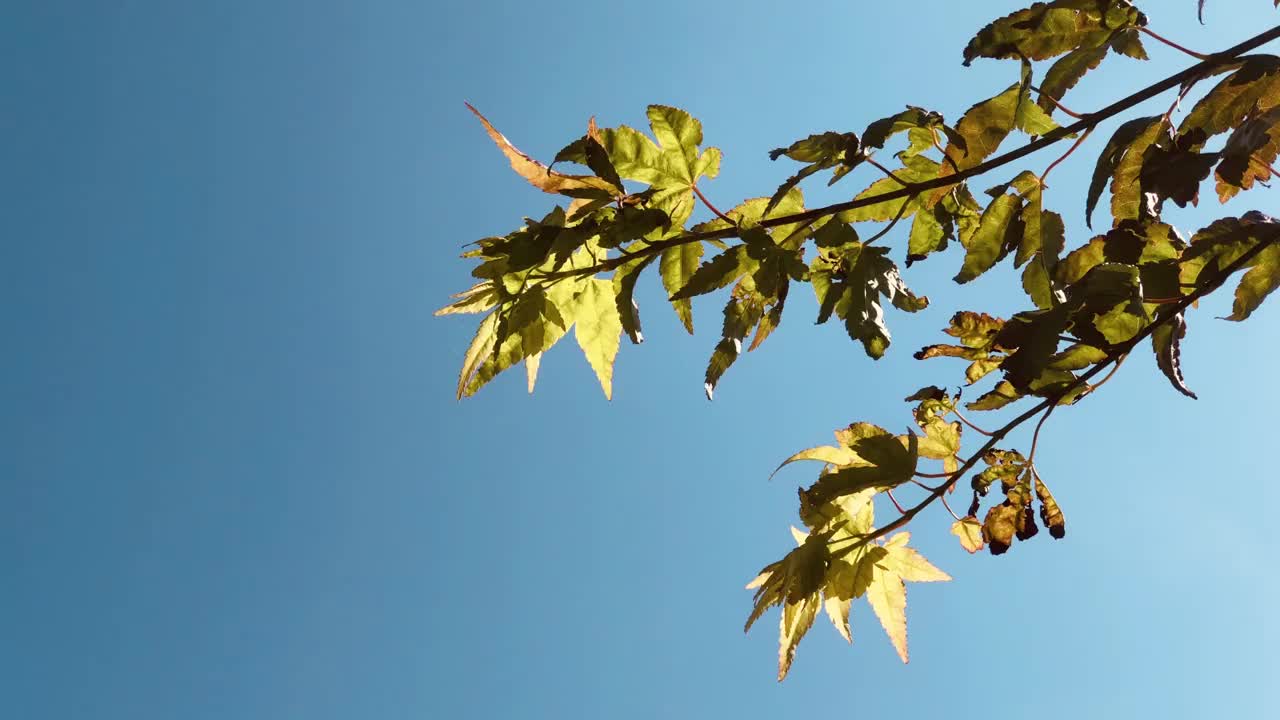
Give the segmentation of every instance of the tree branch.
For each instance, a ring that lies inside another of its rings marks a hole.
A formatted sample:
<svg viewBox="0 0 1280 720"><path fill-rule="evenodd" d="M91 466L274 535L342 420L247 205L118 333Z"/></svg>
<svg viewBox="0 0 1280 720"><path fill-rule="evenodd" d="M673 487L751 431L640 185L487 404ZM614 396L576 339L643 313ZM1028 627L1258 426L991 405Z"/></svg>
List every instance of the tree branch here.
<svg viewBox="0 0 1280 720"><path fill-rule="evenodd" d="M930 190L950 187L1008 164L1056 143L1064 138L1087 130L1168 90L1179 86L1220 65L1231 62L1239 56L1280 37L1280 26L1276 26L1228 49L1208 56L1200 62L1094 112L1085 114L1082 119L1070 125L1060 127L1023 146L985 161L964 171L918 183L889 192L863 198L859 198L801 212L762 220L759 225L767 228L812 221L841 212L903 198ZM735 226L696 233L688 233L670 239L657 241L633 253L631 258L612 258L591 268L545 274L545 280L588 275L615 269L634 257L658 254L669 248L692 243L737 236L739 229Z"/></svg>
<svg viewBox="0 0 1280 720"><path fill-rule="evenodd" d="M1154 331L1201 298L1215 291L1235 272L1245 267L1263 250L1280 241L1280 226L1276 226L1270 238L1264 238L1234 261L1225 267L1214 280L1199 287L1175 305L1167 307L1159 317L1131 339L1116 346L1103 361L1095 365L1062 390L1046 398L993 433L991 438L943 483L933 490L926 498L893 521L861 537L860 541L838 551L841 556L905 526L926 507L942 496L990 450L1010 432L1028 420L1053 407L1107 367L1120 361L1139 343L1149 337Z"/></svg>

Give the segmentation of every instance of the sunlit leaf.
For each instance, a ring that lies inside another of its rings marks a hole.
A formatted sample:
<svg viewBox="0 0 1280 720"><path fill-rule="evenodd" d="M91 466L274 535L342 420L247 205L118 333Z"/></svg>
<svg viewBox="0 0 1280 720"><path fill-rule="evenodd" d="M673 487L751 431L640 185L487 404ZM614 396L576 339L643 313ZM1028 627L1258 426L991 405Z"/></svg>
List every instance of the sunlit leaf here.
<svg viewBox="0 0 1280 720"><path fill-rule="evenodd" d="M677 245L666 250L661 254L660 271L664 286L669 295L675 295L687 286L700 265L703 254L703 245L699 242ZM692 306L689 298L685 297L671 301L671 302L688 333L693 334Z"/></svg>
<svg viewBox="0 0 1280 720"><path fill-rule="evenodd" d="M508 159L513 170L535 187L545 192L566 194L570 191L579 190L600 190L609 193L617 193L621 190L604 179L591 176L576 176L557 173L520 151L503 135L474 107L467 103L467 107L479 119L489 136Z"/></svg>
<svg viewBox="0 0 1280 720"><path fill-rule="evenodd" d="M1146 25L1146 16L1124 0L1054 0L1048 3L1039 2L998 19L987 25L970 42L964 52L964 64L968 65L977 57L1043 60L1080 48L1101 45L1118 28Z"/></svg>
<svg viewBox="0 0 1280 720"><path fill-rule="evenodd" d="M1007 250L1011 234L1014 239L1022 237L1022 225L1018 214L1022 206L1022 199L1015 195L1005 194L993 200L984 213L978 229L966 244L966 255L961 271L955 276L955 281L959 283L969 282L989 270Z"/></svg>
<svg viewBox="0 0 1280 720"><path fill-rule="evenodd" d="M951 527L951 533L957 536L962 547L971 554L979 551L985 546L982 537L982 524L975 518L971 516L955 521Z"/></svg>
<svg viewBox="0 0 1280 720"><path fill-rule="evenodd" d="M1280 240L1272 240L1273 244L1259 253L1250 264L1250 269L1244 273L1236 290L1232 313L1226 318L1235 321L1242 321L1248 318L1261 304L1266 297L1280 286ZM1271 238L1280 238L1280 234L1273 234Z"/></svg>
<svg viewBox="0 0 1280 720"><path fill-rule="evenodd" d="M1110 139L1098 159L1087 194L1085 219L1088 226L1092 228L1091 217L1108 179L1113 178L1112 190L1123 187L1119 170L1120 163L1125 160L1124 181L1134 186L1123 191L1122 212L1125 217L1137 217L1137 192L1136 182L1141 168L1142 155L1155 139L1161 127L1162 119L1159 115L1132 119L1119 126Z"/></svg>
<svg viewBox="0 0 1280 720"><path fill-rule="evenodd" d="M593 279L586 281L576 299L575 325L575 337L586 358L595 372L606 397L611 400L613 365L618 351L622 324L618 313L613 283L603 279Z"/></svg>

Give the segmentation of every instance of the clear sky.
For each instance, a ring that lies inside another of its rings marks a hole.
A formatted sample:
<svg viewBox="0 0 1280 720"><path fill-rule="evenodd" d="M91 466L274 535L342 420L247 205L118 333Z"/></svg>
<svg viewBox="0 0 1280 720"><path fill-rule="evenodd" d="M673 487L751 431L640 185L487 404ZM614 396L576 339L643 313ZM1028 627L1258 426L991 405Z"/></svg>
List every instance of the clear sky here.
<svg viewBox="0 0 1280 720"><path fill-rule="evenodd" d="M0 379L0 715L25 719L650 718L852 716L1103 718L1262 717L1273 713L1277 659L1276 488L1271 446L1280 301L1273 299L1244 326L1218 321L1228 305L1218 298L1192 312L1183 363L1198 403L1176 394L1145 356L1134 357L1104 391L1049 421L1038 459L1068 517L1065 541L1041 535L1000 558L964 554L939 509L917 521L913 541L955 581L909 588L912 664L901 666L865 604L854 606L852 649L822 620L800 648L789 680L775 684L776 614L744 638L748 579L790 547L796 487L814 479L811 466L765 478L780 459L856 419L901 429L910 419L900 398L924 383L955 383L962 365L911 360L957 306L1008 314L1024 302L999 271L961 289L948 282L961 261L954 249L905 273L936 304L916 317L890 311L895 346L875 364L834 325L814 327L814 301L802 293L771 342L733 367L710 404L700 389L723 298L696 303L697 337L685 336L650 276L640 292L648 342L623 348L610 404L571 341L548 353L534 397L515 371L461 404L452 399L456 372L474 320L430 316L470 279L459 246L547 212L553 202L515 177L461 103L469 99L525 151L547 158L596 115L602 125L642 124L647 102L689 109L725 156L721 177L704 188L721 205L768 192L793 169L767 161L766 150L815 131L857 129L912 102L951 117L1014 81L1017 65L984 61L963 69L959 52L980 23L1021 3L685 2L681 3L220 1L11 2L0 15L0 175L5 371ZM1191 0L1145 3L1158 30L1206 52L1227 47L1280 19L1267 0L1210 0L1202 28ZM1172 50L1152 45L1153 64L1111 58L1069 101L1087 111L1188 63ZM1113 122L1056 173L1045 203L1068 217L1070 244L1085 241L1081 187ZM1276 213L1276 192L1263 189L1221 208L1214 199L1174 217L1185 230L1256 206ZM847 196L873 179L861 173L836 187ZM814 189L815 203L843 196Z"/></svg>

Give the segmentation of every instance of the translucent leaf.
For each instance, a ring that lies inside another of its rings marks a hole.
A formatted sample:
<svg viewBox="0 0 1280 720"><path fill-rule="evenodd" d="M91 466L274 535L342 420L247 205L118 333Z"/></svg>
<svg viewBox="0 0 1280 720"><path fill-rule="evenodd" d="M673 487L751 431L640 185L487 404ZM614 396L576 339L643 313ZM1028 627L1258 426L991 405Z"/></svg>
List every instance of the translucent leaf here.
<svg viewBox="0 0 1280 720"><path fill-rule="evenodd" d="M1131 181L1136 181L1141 161L1142 154L1155 138L1162 121L1160 115L1133 119L1119 126L1106 145L1096 164L1087 194L1086 207L1086 224L1091 227L1091 217L1108 179L1114 175L1122 159L1132 154L1132 159L1137 165L1130 163L1126 170L1126 176L1131 176Z"/></svg>
<svg viewBox="0 0 1280 720"><path fill-rule="evenodd" d="M525 363L527 380L527 390L531 395L534 391L540 366L541 355L540 353L525 358L524 363Z"/></svg>
<svg viewBox="0 0 1280 720"><path fill-rule="evenodd" d="M1009 242L1009 235L1013 232L1016 239L1022 236L1022 227L1018 214L1022 206L1022 199L1015 195L1005 194L993 200L984 213L978 229L966 244L966 254L962 268L954 279L959 283L969 282L989 270L1004 253Z"/></svg>
<svg viewBox="0 0 1280 720"><path fill-rule="evenodd" d="M1002 380L990 391L982 395L976 400L966 404L966 408L977 411L987 411L999 409L1021 398L1021 394L1007 381Z"/></svg>
<svg viewBox="0 0 1280 720"><path fill-rule="evenodd" d="M945 154L950 160L941 167L940 176L947 176L974 167L995 152L1014 127L1017 110L1022 93L1021 84L1014 84L1005 91L989 99L976 104L967 111L957 125L956 130L965 143L962 149L955 141L948 144Z"/></svg>
<svg viewBox="0 0 1280 720"><path fill-rule="evenodd" d="M456 301L434 312L435 317L454 314L473 314L487 311L497 304L497 293L493 284L489 282L484 282L475 285L466 291L453 295Z"/></svg>
<svg viewBox="0 0 1280 720"><path fill-rule="evenodd" d="M602 279L590 279L585 283L576 299L575 326L575 337L597 377L607 399L611 399L613 366L618 351L622 326L617 309L613 283Z"/></svg>
<svg viewBox="0 0 1280 720"><path fill-rule="evenodd" d="M898 654L904 663L908 662L906 618L906 590L902 579L896 573L880 569L878 564L873 572L871 581L866 594L868 601Z"/></svg>
<svg viewBox="0 0 1280 720"><path fill-rule="evenodd" d="M838 466L847 466L864 461L848 447L834 446L819 446L800 451L785 460L770 474L770 479L785 466L794 462L806 460L818 461Z"/></svg>
<svg viewBox="0 0 1280 720"><path fill-rule="evenodd" d="M464 395L467 387L479 366L492 351L496 340L496 331L498 318L496 313L491 313L482 320L472 341L465 354L459 377L457 389L457 398L461 399Z"/></svg>
<svg viewBox="0 0 1280 720"><path fill-rule="evenodd" d="M887 555L879 561L880 565L899 576L902 580L912 582L929 582L950 581L952 577L933 565L914 549L906 547L910 534L904 531L889 539L885 546Z"/></svg>
<svg viewBox="0 0 1280 720"><path fill-rule="evenodd" d="M557 173L520 151L503 135L474 107L467 103L467 107L479 119L489 136L508 159L513 170L535 187L549 193L567 194L571 191L589 189L600 190L610 193L617 193L621 190L604 179L590 176L576 176Z"/></svg>
<svg viewBox="0 0 1280 720"><path fill-rule="evenodd" d="M727 286L755 268L755 262L748 256L745 245L739 245L730 248L702 264L690 275L687 283L677 292L671 294L671 300L675 301L708 293Z"/></svg>
<svg viewBox="0 0 1280 720"><path fill-rule="evenodd" d="M980 551L984 546L981 530L982 526L975 517L969 516L956 521L951 525L951 533L957 536L962 547L971 554Z"/></svg>
<svg viewBox="0 0 1280 720"><path fill-rule="evenodd" d="M643 340L643 336L638 305L634 299L634 289L641 272L650 264L658 259L656 255L631 261L619 267L615 272L613 280L616 304L622 328L633 344L640 344Z"/></svg>
<svg viewBox="0 0 1280 720"><path fill-rule="evenodd" d="M1047 3L1038 2L1028 8L1016 11L988 24L970 42L963 53L966 67L977 57L1045 60L1082 47L1092 47L1104 43L1117 28L1146 25L1146 17L1125 0L1056 0Z"/></svg>
<svg viewBox="0 0 1280 720"><path fill-rule="evenodd" d="M1225 202L1241 190L1251 189L1257 181L1264 183L1272 178L1272 166L1280 152L1280 107L1251 118L1238 127L1230 136L1221 154L1221 160L1215 171L1217 193L1221 201Z"/></svg>
<svg viewBox="0 0 1280 720"><path fill-rule="evenodd" d="M1273 244L1259 253L1251 263L1250 269L1244 273L1236 290L1232 312L1226 319L1236 321L1245 320L1257 309L1266 297L1280 286L1280 244L1273 240Z"/></svg>
<svg viewBox="0 0 1280 720"><path fill-rule="evenodd" d="M1222 80L1201 99L1187 115L1178 129L1179 137L1195 137L1199 144L1203 144L1207 139L1238 127L1255 109L1266 111L1280 104L1280 58L1272 55L1254 55L1247 58L1240 67Z"/></svg>
<svg viewBox="0 0 1280 720"><path fill-rule="evenodd" d="M660 272L664 286L669 296L674 295L687 286L700 265L703 254L703 244L698 242L674 246L661 253ZM689 334L693 334L692 307L690 299L686 297L671 301L678 316Z"/></svg>
<svg viewBox="0 0 1280 720"><path fill-rule="evenodd" d="M1105 45L1078 48L1061 57L1050 67L1040 85L1040 95L1039 104L1046 112L1052 112L1056 106L1053 101L1062 99L1068 91L1074 87L1085 74L1099 66L1109 48Z"/></svg>

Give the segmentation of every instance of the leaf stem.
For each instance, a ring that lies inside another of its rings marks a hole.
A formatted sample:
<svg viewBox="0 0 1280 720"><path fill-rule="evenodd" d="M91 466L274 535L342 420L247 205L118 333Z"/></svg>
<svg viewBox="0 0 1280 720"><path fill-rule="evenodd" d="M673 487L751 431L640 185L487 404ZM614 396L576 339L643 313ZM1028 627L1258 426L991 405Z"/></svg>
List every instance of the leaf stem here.
<svg viewBox="0 0 1280 720"><path fill-rule="evenodd" d="M1084 115L1075 112L1066 107L1057 99L1053 97L1035 85L1028 85L1030 89L1040 94L1042 98L1048 99L1056 108L1062 111L1069 116L1081 120L1085 119Z"/></svg>
<svg viewBox="0 0 1280 720"><path fill-rule="evenodd" d="M869 245L880 239L889 233L904 216L906 208L911 204L911 200L904 201L896 215L890 223L870 238L863 242L864 246Z"/></svg>
<svg viewBox="0 0 1280 720"><path fill-rule="evenodd" d="M913 184L905 181L899 177L893 172L878 162L872 157L869 155L864 158L866 162L878 169L888 177L894 180L905 187L909 187Z"/></svg>
<svg viewBox="0 0 1280 720"><path fill-rule="evenodd" d="M1089 392L1091 393L1109 381L1116 373L1127 357L1127 353L1123 355L1119 356L1111 370L1097 383L1089 386Z"/></svg>
<svg viewBox="0 0 1280 720"><path fill-rule="evenodd" d="M703 204L713 213L718 217L736 227L737 223L733 220L723 213L710 202L698 187L696 183L691 186L693 191Z"/></svg>
<svg viewBox="0 0 1280 720"><path fill-rule="evenodd" d="M1027 465L1034 468L1034 461L1041 430L1047 420L1057 406L1055 402L1054 404L1048 407L1044 414L1035 426L1031 447L1027 459Z"/></svg>
<svg viewBox="0 0 1280 720"><path fill-rule="evenodd" d="M994 434L981 428L969 420L956 409L952 409L958 419L959 419L966 425L977 432L988 437L990 437Z"/></svg>
<svg viewBox="0 0 1280 720"><path fill-rule="evenodd" d="M961 521L961 517L956 514L947 501L945 495L938 496L944 507L951 516L957 521Z"/></svg>
<svg viewBox="0 0 1280 720"><path fill-rule="evenodd" d="M1042 187L1047 187L1045 180L1051 171L1059 164L1068 158L1089 136L1094 128L1089 126L1078 138L1063 155L1051 163L1039 177L1039 181Z"/></svg>
<svg viewBox="0 0 1280 720"><path fill-rule="evenodd" d="M1192 57L1202 61L1209 59L1211 56L1193 51L1179 44L1160 35L1154 31L1144 26L1138 26L1137 30L1170 47L1180 51Z"/></svg>
<svg viewBox="0 0 1280 720"><path fill-rule="evenodd" d="M896 499L893 494L891 489L886 489L885 493L886 493L891 502L901 515L906 512Z"/></svg>

